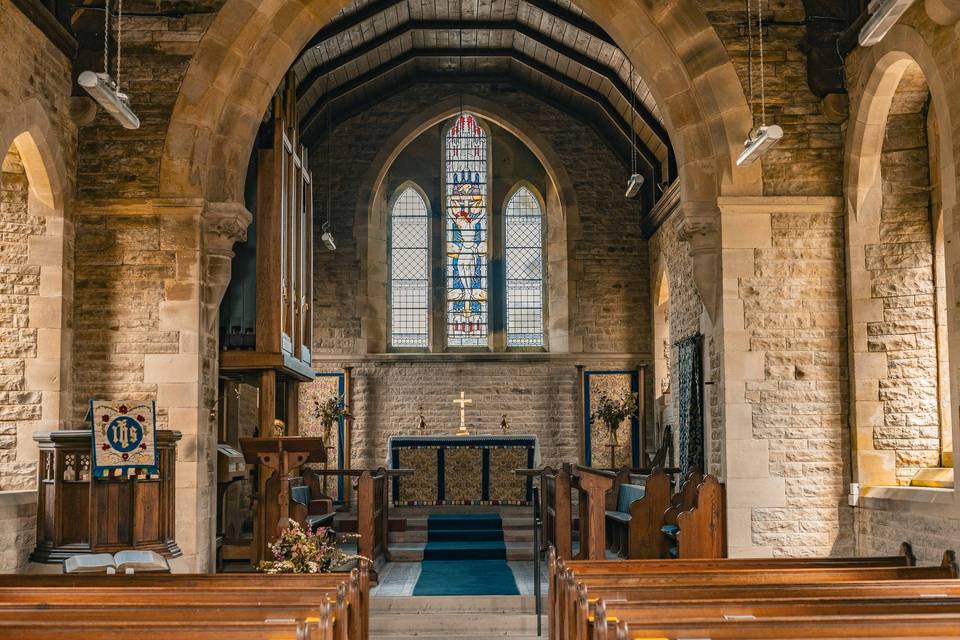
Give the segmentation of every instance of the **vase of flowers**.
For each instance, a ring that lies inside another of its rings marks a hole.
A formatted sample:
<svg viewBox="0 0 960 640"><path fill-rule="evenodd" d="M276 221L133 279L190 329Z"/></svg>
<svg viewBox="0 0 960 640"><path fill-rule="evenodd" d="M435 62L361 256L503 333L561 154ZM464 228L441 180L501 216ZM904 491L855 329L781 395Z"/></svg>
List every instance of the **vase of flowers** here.
<svg viewBox="0 0 960 640"><path fill-rule="evenodd" d="M336 395L332 395L322 402L315 400L314 405L313 417L318 420L322 426L322 436L325 446L329 446L332 429L334 423L345 417L349 417L348 407L345 404L343 396Z"/></svg>
<svg viewBox="0 0 960 640"><path fill-rule="evenodd" d="M289 519L289 526L283 529L276 541L267 546L274 559L261 561L257 567L258 571L268 574L299 573L329 573L348 562L362 557L355 555L349 555L336 546L336 534L332 528L319 528L315 532L301 527L299 523Z"/></svg>
<svg viewBox="0 0 960 640"><path fill-rule="evenodd" d="M617 432L622 423L628 418L632 417L636 414L638 405L638 393L626 392L616 399L604 393L600 394L596 408L591 414L590 418L591 424L599 420L607 427L610 446L617 446Z"/></svg>

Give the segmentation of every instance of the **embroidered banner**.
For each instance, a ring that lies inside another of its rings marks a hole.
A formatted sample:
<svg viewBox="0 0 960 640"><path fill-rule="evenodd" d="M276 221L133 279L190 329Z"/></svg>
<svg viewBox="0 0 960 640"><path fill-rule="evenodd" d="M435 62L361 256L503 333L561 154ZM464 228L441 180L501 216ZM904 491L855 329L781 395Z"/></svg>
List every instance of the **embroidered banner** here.
<svg viewBox="0 0 960 640"><path fill-rule="evenodd" d="M157 477L159 473L155 431L156 423L155 401L113 402L91 400L89 413L92 427L93 467L94 477Z"/></svg>

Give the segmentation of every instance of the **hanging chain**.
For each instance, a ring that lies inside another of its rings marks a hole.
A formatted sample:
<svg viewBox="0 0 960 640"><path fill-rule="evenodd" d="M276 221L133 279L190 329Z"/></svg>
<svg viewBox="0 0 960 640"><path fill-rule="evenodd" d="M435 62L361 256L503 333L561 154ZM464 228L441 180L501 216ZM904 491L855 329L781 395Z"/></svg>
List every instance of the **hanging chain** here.
<svg viewBox="0 0 960 640"><path fill-rule="evenodd" d="M760 56L760 75L761 97L762 126L766 127L765 82L764 53L763 20L763 0L758 0L758 20L759 34Z"/></svg>
<svg viewBox="0 0 960 640"><path fill-rule="evenodd" d="M110 20L110 0L105 0L104 13L104 69L103 74L109 74L109 36L110 30L109 26Z"/></svg>
<svg viewBox="0 0 960 640"><path fill-rule="evenodd" d="M630 68L629 83L630 97L631 119L630 123L631 129L631 175L637 174L637 164L636 153L637 149L636 128L635 120L636 114L635 100L636 96L634 85L634 73L635 71L631 60Z"/></svg>
<svg viewBox="0 0 960 640"><path fill-rule="evenodd" d="M748 85L750 100L751 119L754 120L755 116L754 75L753 60L753 35L752 24L753 20L752 11L752 4L751 0L746 0L747 25L748 29L748 77L749 75Z"/></svg>
<svg viewBox="0 0 960 640"><path fill-rule="evenodd" d="M118 0L117 36L116 76L116 91L119 96L120 93L121 69L122 34L123 1L124 0Z"/></svg>

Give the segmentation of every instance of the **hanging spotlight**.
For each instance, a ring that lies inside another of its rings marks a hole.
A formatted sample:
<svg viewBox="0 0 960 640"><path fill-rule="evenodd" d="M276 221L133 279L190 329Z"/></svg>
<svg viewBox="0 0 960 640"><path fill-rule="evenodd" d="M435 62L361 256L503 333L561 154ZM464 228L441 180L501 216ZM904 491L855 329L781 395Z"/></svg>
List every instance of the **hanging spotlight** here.
<svg viewBox="0 0 960 640"><path fill-rule="evenodd" d="M140 125L139 119L130 106L129 97L120 91L122 40L122 28L123 0L118 1L117 32L116 73L116 81L112 78L109 72L110 0L104 0L104 72L84 71L78 76L78 84L87 91L94 100L126 129L138 129Z"/></svg>
<svg viewBox="0 0 960 640"><path fill-rule="evenodd" d="M901 17L913 4L915 0L871 0L868 6L870 17L859 33L859 44L865 47L874 45L880 42Z"/></svg>
<svg viewBox="0 0 960 640"><path fill-rule="evenodd" d="M757 129L756 134L750 137L745 141L743 150L740 154L737 160L737 165L742 166L751 165L761 158L767 151L783 138L784 133L782 128L777 125L772 125L765 127L761 127Z"/></svg>
<svg viewBox="0 0 960 640"><path fill-rule="evenodd" d="M761 117L762 125L749 135L737 160L737 166L746 166L751 165L759 160L776 144L784 137L783 129L777 124L767 125L766 119L764 54L763 21L763 0L758 0L759 51L760 57ZM751 0L746 1L747 12L749 47L749 79L751 99L751 109L753 109L753 40L751 5Z"/></svg>
<svg viewBox="0 0 960 640"><path fill-rule="evenodd" d="M336 247L334 238L332 234L329 230L329 222L325 222L323 226L323 232L321 236L321 240L328 250L335 251Z"/></svg>
<svg viewBox="0 0 960 640"><path fill-rule="evenodd" d="M636 173L631 175L628 181L625 197L629 199L635 198L639 193L644 183L644 179L643 175Z"/></svg>
<svg viewBox="0 0 960 640"><path fill-rule="evenodd" d="M138 129L140 125L139 119L130 106L128 96L118 91L114 82L109 74L90 71L84 71L79 75L78 82L102 108L119 122L125 129Z"/></svg>

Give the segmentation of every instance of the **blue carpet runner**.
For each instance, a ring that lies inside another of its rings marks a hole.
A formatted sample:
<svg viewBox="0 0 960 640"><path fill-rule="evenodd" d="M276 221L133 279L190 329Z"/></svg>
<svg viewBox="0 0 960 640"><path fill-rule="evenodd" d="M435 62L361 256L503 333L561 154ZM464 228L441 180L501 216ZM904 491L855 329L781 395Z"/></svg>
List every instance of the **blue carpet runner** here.
<svg viewBox="0 0 960 640"><path fill-rule="evenodd" d="M413 592L415 596L490 595L520 595L512 572L506 561L506 552L501 517L496 514L452 514L448 515L431 515L428 519L428 541L424 551L421 573Z"/></svg>

